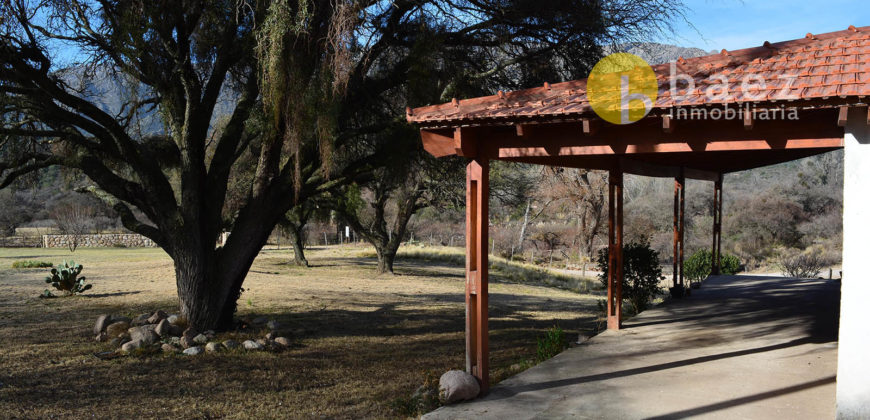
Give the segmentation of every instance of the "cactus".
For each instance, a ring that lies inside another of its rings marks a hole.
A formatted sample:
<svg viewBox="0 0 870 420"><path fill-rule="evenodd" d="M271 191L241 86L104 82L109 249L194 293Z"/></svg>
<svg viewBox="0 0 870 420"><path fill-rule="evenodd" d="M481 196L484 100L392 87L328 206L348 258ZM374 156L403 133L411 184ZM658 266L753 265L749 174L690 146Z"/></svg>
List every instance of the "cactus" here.
<svg viewBox="0 0 870 420"><path fill-rule="evenodd" d="M68 295L73 295L82 293L92 288L91 284L85 284L86 277L78 277L84 267L81 264L77 265L72 261L67 262L66 261L51 270L51 275L45 278L45 282L50 284L56 289L64 292Z"/></svg>

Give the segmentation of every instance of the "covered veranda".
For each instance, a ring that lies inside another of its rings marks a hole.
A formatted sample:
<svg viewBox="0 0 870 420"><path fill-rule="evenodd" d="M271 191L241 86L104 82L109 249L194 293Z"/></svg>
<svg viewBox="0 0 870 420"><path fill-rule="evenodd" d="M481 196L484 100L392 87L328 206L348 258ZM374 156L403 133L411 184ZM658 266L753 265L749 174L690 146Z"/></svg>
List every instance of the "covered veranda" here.
<svg viewBox="0 0 870 420"><path fill-rule="evenodd" d="M870 92L870 27L850 27L844 31L818 35L808 34L804 39L775 43L766 42L761 47L732 51L653 66L659 85L658 97L648 115L634 124L616 125L600 120L590 107L584 79L513 92L408 110L407 120L420 125L424 148L435 156L459 155L470 159L467 170L466 339L466 369L478 379L484 392L489 389L488 306L488 231L489 161L500 160L610 171L608 240L610 255L607 308L609 330L621 329L622 189L624 174L674 178L674 286L681 285L684 187L687 179L709 181L714 192L713 238L714 274L719 260L724 174L793 160L845 148L843 290L840 318L837 390L838 418L867 418L870 414L870 365L862 356L870 344L870 326L864 321L870 314L864 303L870 298L870 283L860 278L870 272L866 239L870 234L870 201L860 180L870 178L870 140L867 135L870 118L866 102ZM724 118L728 110L738 109L737 118ZM706 118L691 118L705 110Z"/></svg>

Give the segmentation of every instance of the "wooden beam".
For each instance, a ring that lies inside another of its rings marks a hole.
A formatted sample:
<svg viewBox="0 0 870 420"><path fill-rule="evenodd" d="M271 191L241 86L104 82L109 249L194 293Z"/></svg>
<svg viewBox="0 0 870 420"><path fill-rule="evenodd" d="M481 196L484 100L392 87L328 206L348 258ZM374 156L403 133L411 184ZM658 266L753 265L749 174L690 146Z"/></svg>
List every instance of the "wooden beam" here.
<svg viewBox="0 0 870 420"><path fill-rule="evenodd" d="M467 167L466 206L466 371L476 377L481 387L481 396L487 392L489 385L488 297L488 222L489 186L489 162L485 160L472 160Z"/></svg>
<svg viewBox="0 0 870 420"><path fill-rule="evenodd" d="M751 113L748 108L746 108L740 107L743 111L743 124L744 130L749 131L751 131L754 127L754 121Z"/></svg>
<svg viewBox="0 0 870 420"><path fill-rule="evenodd" d="M583 118L581 122L582 126L582 130L584 134L588 136L591 135L595 134L597 126L593 121L587 118Z"/></svg>
<svg viewBox="0 0 870 420"><path fill-rule="evenodd" d="M681 172L687 178L708 181L715 181L719 176L718 172L685 168L678 166L665 165L647 162L624 157L619 157L619 165L623 168L623 172L637 175L653 177L668 178L674 178L680 176Z"/></svg>
<svg viewBox="0 0 870 420"><path fill-rule="evenodd" d="M456 154L454 143L454 139L453 130L449 129L432 130L426 129L421 129L421 136L424 149L433 156L437 158Z"/></svg>
<svg viewBox="0 0 870 420"><path fill-rule="evenodd" d="M674 129L674 122L670 116L668 115L663 115L662 118L662 127L664 132L669 134L673 133Z"/></svg>
<svg viewBox="0 0 870 420"><path fill-rule="evenodd" d="M460 127L454 129L454 142L455 154L465 157L474 158L479 154L477 138L477 132L468 128Z"/></svg>
<svg viewBox="0 0 870 420"><path fill-rule="evenodd" d="M848 115L849 107L847 106L840 106L839 109L837 125L840 127L845 127L847 123L848 119Z"/></svg>

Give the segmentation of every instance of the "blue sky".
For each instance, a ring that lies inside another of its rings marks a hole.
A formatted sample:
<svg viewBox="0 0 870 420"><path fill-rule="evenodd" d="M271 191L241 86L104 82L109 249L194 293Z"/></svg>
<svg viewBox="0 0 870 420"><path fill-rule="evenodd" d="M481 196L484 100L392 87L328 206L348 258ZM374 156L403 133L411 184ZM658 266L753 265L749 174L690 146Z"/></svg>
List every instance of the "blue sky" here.
<svg viewBox="0 0 870 420"><path fill-rule="evenodd" d="M660 41L687 47L697 47L706 51L726 49L731 50L759 46L766 41L775 42L801 38L809 32L816 34L841 30L845 30L849 25L862 26L870 26L870 2L862 0L701 0L684 0L685 4L693 10L687 12L687 19L696 27L697 31L686 25L678 25L675 39L666 39Z"/></svg>

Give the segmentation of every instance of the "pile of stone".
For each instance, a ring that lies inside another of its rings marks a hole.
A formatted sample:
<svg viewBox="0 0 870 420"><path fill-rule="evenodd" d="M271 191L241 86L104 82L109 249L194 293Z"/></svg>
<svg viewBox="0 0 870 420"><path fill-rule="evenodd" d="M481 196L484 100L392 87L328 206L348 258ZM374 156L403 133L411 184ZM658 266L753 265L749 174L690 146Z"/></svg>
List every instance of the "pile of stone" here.
<svg viewBox="0 0 870 420"><path fill-rule="evenodd" d="M94 327L95 339L99 342L107 342L120 353L127 354L134 352L149 352L180 353L186 355L197 355L209 352L219 352L225 350L270 351L279 351L291 346L290 333L283 329L279 323L273 320L267 320L262 323L267 331L263 339L247 340L241 343L231 339L218 341L214 331L199 332L189 327L185 328L186 322L182 317L159 310L153 313L139 315L133 319L124 316L102 315L97 319Z"/></svg>

